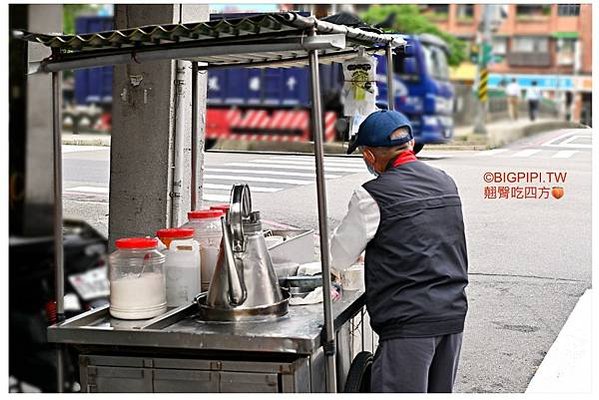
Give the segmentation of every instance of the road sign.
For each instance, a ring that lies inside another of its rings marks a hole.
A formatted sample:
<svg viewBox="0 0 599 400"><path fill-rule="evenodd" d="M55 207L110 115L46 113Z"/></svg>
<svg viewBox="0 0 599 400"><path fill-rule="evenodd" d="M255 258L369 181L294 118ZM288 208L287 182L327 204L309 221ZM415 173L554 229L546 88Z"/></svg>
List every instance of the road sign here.
<svg viewBox="0 0 599 400"><path fill-rule="evenodd" d="M489 74L487 69L485 68L481 68L480 71L479 75L478 96L480 100L480 101L484 103L488 101L488 86Z"/></svg>
<svg viewBox="0 0 599 400"><path fill-rule="evenodd" d="M482 45L482 50L480 64L481 62L481 66L486 67L489 63L491 61L492 55L492 44L488 42L484 42Z"/></svg>

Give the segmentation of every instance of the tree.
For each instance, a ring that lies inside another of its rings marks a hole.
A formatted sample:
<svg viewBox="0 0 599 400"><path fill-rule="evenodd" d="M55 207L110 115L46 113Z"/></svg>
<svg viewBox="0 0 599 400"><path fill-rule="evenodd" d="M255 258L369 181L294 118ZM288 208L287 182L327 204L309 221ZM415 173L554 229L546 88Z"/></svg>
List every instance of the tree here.
<svg viewBox="0 0 599 400"><path fill-rule="evenodd" d="M63 32L66 34L75 34L75 20L77 16L86 13L97 13L98 6L91 4L63 4Z"/></svg>
<svg viewBox="0 0 599 400"><path fill-rule="evenodd" d="M388 32L394 32L406 34L418 34L427 33L436 35L445 41L448 45L450 53L448 59L449 64L453 66L458 65L467 58L466 43L452 35L442 31L432 22L426 16L421 14L418 6L411 4L403 4L399 5L392 5L372 6L361 16L364 21L373 25L385 21L391 13L395 13L396 17L393 26L383 29Z"/></svg>

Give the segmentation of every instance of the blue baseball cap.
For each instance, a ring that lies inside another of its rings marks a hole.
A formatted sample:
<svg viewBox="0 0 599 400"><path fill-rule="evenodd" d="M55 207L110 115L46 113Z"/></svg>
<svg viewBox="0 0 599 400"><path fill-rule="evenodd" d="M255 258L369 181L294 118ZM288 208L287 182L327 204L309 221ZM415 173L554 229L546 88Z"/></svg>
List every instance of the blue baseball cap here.
<svg viewBox="0 0 599 400"><path fill-rule="evenodd" d="M380 110L370 114L360 125L357 133L350 142L347 154L353 153L359 146L378 147L391 147L401 145L413 139L413 134L410 122L406 116L399 112L386 110ZM402 137L392 140L390 137L393 132L402 127L408 127L408 133Z"/></svg>

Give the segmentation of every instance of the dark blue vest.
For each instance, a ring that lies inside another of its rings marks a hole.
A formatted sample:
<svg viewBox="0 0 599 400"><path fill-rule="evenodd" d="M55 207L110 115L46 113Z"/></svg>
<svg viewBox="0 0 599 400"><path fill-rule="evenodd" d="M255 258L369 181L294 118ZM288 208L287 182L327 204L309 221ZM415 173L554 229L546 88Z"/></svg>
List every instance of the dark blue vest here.
<svg viewBox="0 0 599 400"><path fill-rule="evenodd" d="M468 282L466 245L460 198L454 181L445 172L419 161L413 161L390 169L377 178L362 185L377 202L380 209L380 223L376 234L366 247L365 268L365 280L368 310L373 330L384 340L399 337L427 337L462 332L467 308L467 301L464 289Z"/></svg>

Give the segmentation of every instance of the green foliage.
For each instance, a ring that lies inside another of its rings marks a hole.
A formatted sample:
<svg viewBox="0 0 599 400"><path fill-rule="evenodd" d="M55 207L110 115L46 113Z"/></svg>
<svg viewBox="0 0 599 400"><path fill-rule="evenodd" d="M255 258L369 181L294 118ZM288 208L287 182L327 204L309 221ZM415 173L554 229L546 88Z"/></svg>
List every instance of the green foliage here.
<svg viewBox="0 0 599 400"><path fill-rule="evenodd" d="M394 26L385 29L386 31L407 34L417 34L428 33L436 35L445 41L448 45L450 53L448 59L449 65L456 66L466 59L468 55L465 42L446 32L441 31L438 27L425 16L421 14L418 6L413 4L408 4L390 5L372 5L361 17L368 23L373 25L380 22L384 21L390 13L395 13L396 17Z"/></svg>

